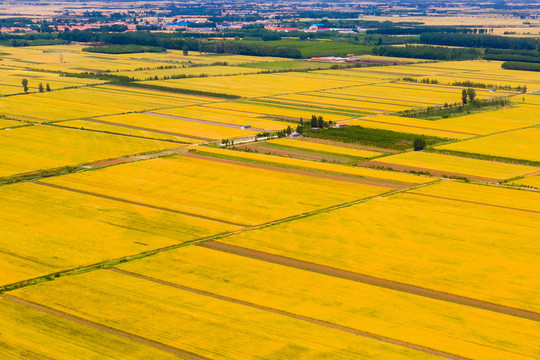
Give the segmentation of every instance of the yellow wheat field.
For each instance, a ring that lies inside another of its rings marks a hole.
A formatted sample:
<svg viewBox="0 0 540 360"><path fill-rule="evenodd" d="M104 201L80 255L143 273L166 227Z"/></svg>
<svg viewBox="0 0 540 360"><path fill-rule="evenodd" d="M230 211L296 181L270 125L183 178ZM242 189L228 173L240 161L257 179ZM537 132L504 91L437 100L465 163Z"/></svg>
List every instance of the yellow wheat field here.
<svg viewBox="0 0 540 360"><path fill-rule="evenodd" d="M87 172L49 179L45 182L74 188L175 210L237 223L253 225L323 208L386 192L384 188L260 169L237 165L227 164L210 160L195 159L184 156L171 157L121 165L93 172Z"/></svg>
<svg viewBox="0 0 540 360"><path fill-rule="evenodd" d="M203 153L208 153L228 157L259 161L265 163L270 163L308 169L345 174L368 178L369 180L373 180L377 179L415 184L421 184L431 182L435 180L434 178L425 177L388 171L359 167L317 162L315 161L302 160L262 154L252 153L223 149L204 147L192 147Z"/></svg>
<svg viewBox="0 0 540 360"><path fill-rule="evenodd" d="M381 358L390 356L394 359L435 359L431 355L343 332L282 315L198 294L107 270L100 270L72 277L65 277L48 284L41 284L15 291L14 295L93 321L209 358L220 359L250 359L256 357L268 359L299 358L324 358L357 359L362 357ZM81 294L74 298L73 293Z"/></svg>
<svg viewBox="0 0 540 360"><path fill-rule="evenodd" d="M273 131L285 129L288 126L294 126L295 124L290 122L288 123L281 121L274 121L267 119L259 119L253 116L247 116L238 112L202 107L188 107L159 110L159 113L208 121L219 123L231 124L240 126L245 125L250 125L255 128L264 129L268 129Z"/></svg>
<svg viewBox="0 0 540 360"><path fill-rule="evenodd" d="M375 199L350 207L259 230L251 231L225 238L220 241L239 246L267 252L431 289L538 312L540 306L536 300L540 294L540 290L536 285L538 276L537 265L540 260L540 245L531 239L536 238L540 227L540 214L453 200L438 199L412 194L401 194Z"/></svg>
<svg viewBox="0 0 540 360"><path fill-rule="evenodd" d="M164 132L168 135L191 138L199 141L216 140L239 137L256 134L256 132L236 128L190 121L148 114L132 113L131 114L117 115L96 118L96 120L105 121L113 125L128 127L135 127L145 131Z"/></svg>
<svg viewBox="0 0 540 360"><path fill-rule="evenodd" d="M336 121L346 119L352 117L352 115L341 115L322 110L311 110L307 108L298 107L281 104L269 104L250 102L243 102L232 101L228 102L222 102L205 105L204 107L231 110L244 113L248 116L252 115L261 116L273 116L278 118L282 117L309 120L313 114L323 116L326 121Z"/></svg>
<svg viewBox="0 0 540 360"><path fill-rule="evenodd" d="M365 158L369 158L377 156L382 155L382 153L373 151L364 150L331 145L312 142L304 141L283 138L279 139L268 141L268 143L281 145L289 147L308 150L327 153L351 156L356 157Z"/></svg>
<svg viewBox="0 0 540 360"><path fill-rule="evenodd" d="M70 165L74 165L123 156L127 155L178 147L179 144L167 142L142 139L59 127L38 125L0 131L0 177Z"/></svg>
<svg viewBox="0 0 540 360"><path fill-rule="evenodd" d="M238 227L227 224L126 203L30 183L21 183L0 188L0 204L4 213L0 221L0 251L3 255L0 259L0 286L63 270L90 265L95 263L135 254L219 233L238 229Z"/></svg>
<svg viewBox="0 0 540 360"><path fill-rule="evenodd" d="M180 67L169 69L155 69L131 71L124 71L115 74L132 77L138 80L146 80L157 76L160 80L165 76L169 77L174 76L213 76L236 75L256 73L262 71L258 69L234 66L208 66L186 67L184 68Z"/></svg>
<svg viewBox="0 0 540 360"><path fill-rule="evenodd" d="M539 189L540 189L540 175L535 175L537 176L532 176L517 180L512 182L513 185L525 186L534 188Z"/></svg>
<svg viewBox="0 0 540 360"><path fill-rule="evenodd" d="M178 359L177 357L164 351L102 331L68 320L6 300L0 298L0 320L2 324L2 332L0 336L0 346L4 358L15 359L26 359L30 357L35 359L48 358L53 354L55 359L64 360L71 360L75 354L78 359L89 360L101 357L105 354L108 358L125 359L157 358L162 359Z"/></svg>
<svg viewBox="0 0 540 360"><path fill-rule="evenodd" d="M534 161L540 161L540 128L529 128L527 129L517 130L473 139L465 141L439 146L440 149L451 150L511 158ZM535 121L540 121L540 119L536 119Z"/></svg>
<svg viewBox="0 0 540 360"><path fill-rule="evenodd" d="M355 84L344 79L316 79L308 77L292 77L287 74L254 74L250 75L240 75L212 78L203 78L155 81L150 81L145 83L196 90L208 91L210 89L214 92L241 96L244 97L254 97L274 95L288 93L310 91L354 85Z"/></svg>
<svg viewBox="0 0 540 360"><path fill-rule="evenodd" d="M77 129L92 130L110 133L153 139L162 140L173 141L190 144L200 141L196 139L156 132L136 129L119 125L112 125L100 123L90 120L73 120L71 121L65 121L56 123L55 125Z"/></svg>
<svg viewBox="0 0 540 360"><path fill-rule="evenodd" d="M526 166L483 160L473 159L441 154L412 151L386 157L378 158L378 162L408 166L429 170L442 171L467 176L475 176L500 180L506 179L533 173L539 170L534 167Z"/></svg>
<svg viewBox="0 0 540 360"><path fill-rule="evenodd" d="M199 247L187 247L122 265L121 269L154 278L228 297L293 313L361 330L463 356L467 358L486 359L505 357L524 359L535 354L538 326L532 321L422 297L306 271Z"/></svg>

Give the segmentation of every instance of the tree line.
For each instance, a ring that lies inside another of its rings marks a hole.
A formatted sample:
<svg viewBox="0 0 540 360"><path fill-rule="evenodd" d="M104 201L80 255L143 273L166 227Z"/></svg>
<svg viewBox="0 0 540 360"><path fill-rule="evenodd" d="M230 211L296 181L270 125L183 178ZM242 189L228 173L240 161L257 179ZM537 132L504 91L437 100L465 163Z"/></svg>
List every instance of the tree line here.
<svg viewBox="0 0 540 360"><path fill-rule="evenodd" d="M472 48L448 48L437 46L421 46L407 45L403 47L385 46L375 47L372 51L372 55L395 57L414 58L438 60L445 60L449 61L454 60L471 60L479 58L482 54L480 50Z"/></svg>
<svg viewBox="0 0 540 360"><path fill-rule="evenodd" d="M540 45L540 40L532 38L511 37L480 34L450 33L422 33L420 36L420 42L422 43L436 45L455 46L479 48L509 49L515 50L537 50Z"/></svg>

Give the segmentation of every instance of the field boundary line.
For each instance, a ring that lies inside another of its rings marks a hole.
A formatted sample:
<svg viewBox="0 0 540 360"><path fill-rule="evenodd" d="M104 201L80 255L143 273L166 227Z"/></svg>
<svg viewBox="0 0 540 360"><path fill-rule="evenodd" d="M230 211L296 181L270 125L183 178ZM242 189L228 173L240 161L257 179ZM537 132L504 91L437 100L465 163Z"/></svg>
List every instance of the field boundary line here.
<svg viewBox="0 0 540 360"><path fill-rule="evenodd" d="M126 275L167 286L204 296L236 304L289 317L336 330L371 339L383 342L442 357L455 360L468 360L468 358L438 350L407 342L377 334L329 322L297 314L286 311L257 304L238 299L225 296L181 285L163 280L150 277L140 274L116 268L110 268L109 270Z"/></svg>
<svg viewBox="0 0 540 360"><path fill-rule="evenodd" d="M45 313L71 321L91 328L112 334L119 337L158 349L189 360L208 360L209 358L184 350L143 337L127 332L120 330L92 321L40 304L25 300L15 296L3 294L1 297L8 301L22 305Z"/></svg>
<svg viewBox="0 0 540 360"><path fill-rule="evenodd" d="M92 196L125 203L154 209L178 214L202 219L212 221L223 223L229 225L237 226L245 228L250 226L249 225L236 223L228 221L191 213L173 209L162 207L144 203L124 199L102 194L81 190L59 185L37 181L33 181L32 183L43 186L54 188L61 190L69 191Z"/></svg>
<svg viewBox="0 0 540 360"><path fill-rule="evenodd" d="M237 246L225 243L213 241L198 244L198 246L214 250L290 267L339 278L410 294L477 308L503 314L540 322L540 314L534 312L511 307L488 302L453 294L408 284L358 273L283 256Z"/></svg>
<svg viewBox="0 0 540 360"><path fill-rule="evenodd" d="M540 214L540 211L524 209L505 206L503 205L499 205L480 202L473 201L469 200L464 200L435 195L425 194L412 191L407 191L408 195L409 194L433 198L453 201L471 204L487 206L510 210L519 211L537 214ZM504 187L507 188L509 187Z"/></svg>
<svg viewBox="0 0 540 360"><path fill-rule="evenodd" d="M406 189L396 190L390 190L384 193L358 199L348 202L330 206L328 207L290 216L285 218L275 220L265 223L241 228L237 230L219 233L201 238L191 240L163 247L113 259L110 259L96 263L77 267L69 269L65 269L28 279L23 280L13 283L0 285L0 294L47 281L53 281L56 277L75 275L81 273L93 271L98 269L109 268L121 263L129 262L154 255L159 253L223 238L235 235L247 231L265 228L287 222L356 205L377 198L395 195L416 188L427 186L442 181L438 179L429 183L421 184L416 184Z"/></svg>

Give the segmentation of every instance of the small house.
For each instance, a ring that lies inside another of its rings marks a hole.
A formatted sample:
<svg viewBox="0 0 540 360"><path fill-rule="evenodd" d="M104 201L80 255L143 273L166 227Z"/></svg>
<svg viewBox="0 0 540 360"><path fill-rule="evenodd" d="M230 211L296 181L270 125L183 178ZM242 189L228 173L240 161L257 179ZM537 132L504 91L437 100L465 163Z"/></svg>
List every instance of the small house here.
<svg viewBox="0 0 540 360"><path fill-rule="evenodd" d="M300 133L296 132L294 132L290 134L289 137L291 138L295 138L300 136Z"/></svg>

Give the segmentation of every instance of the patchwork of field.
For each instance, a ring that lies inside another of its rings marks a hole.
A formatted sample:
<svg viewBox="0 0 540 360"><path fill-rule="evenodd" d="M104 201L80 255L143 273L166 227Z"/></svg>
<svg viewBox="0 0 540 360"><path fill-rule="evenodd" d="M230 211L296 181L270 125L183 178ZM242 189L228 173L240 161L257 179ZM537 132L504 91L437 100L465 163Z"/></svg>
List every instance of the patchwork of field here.
<svg viewBox="0 0 540 360"><path fill-rule="evenodd" d="M127 124L120 124L120 123L113 125L105 122L107 118L99 118L91 120L77 120L58 122L54 125L84 130L90 130L114 134L131 136L152 139L172 141L189 144L197 143L201 140L171 134L167 131L159 131L159 132L148 130L141 130Z"/></svg>
<svg viewBox="0 0 540 360"><path fill-rule="evenodd" d="M442 84L451 84L457 81L469 81L479 83L501 86L505 86L509 85L514 87L519 86L526 85L529 90L536 90L540 89L540 75L536 73L528 71L506 70L501 68L502 61L487 61L471 60L446 63L440 63L436 62L371 68L365 68L359 70L367 73L384 74L399 76L415 77L419 79L427 77L438 80Z"/></svg>
<svg viewBox="0 0 540 360"><path fill-rule="evenodd" d="M350 114L331 111L327 109L310 109L309 106L282 104L266 103L254 101L253 102L243 101L230 101L228 102L220 102L203 105L206 107L220 109L231 110L247 114L251 114L259 116L263 116L279 118L283 119L306 120L310 119L312 115L316 114L319 116L323 116L326 121L334 121L343 120L355 116L354 114Z"/></svg>
<svg viewBox="0 0 540 360"><path fill-rule="evenodd" d="M126 71L115 73L115 75L122 75L134 78L138 80L152 80L156 77L159 79L182 76L189 77L206 77L234 75L248 74L261 72L261 70L251 68L235 66L197 66L195 67L191 67L167 69L135 70L137 71Z"/></svg>
<svg viewBox="0 0 540 360"><path fill-rule="evenodd" d="M308 322L236 303L225 301L191 291L107 270L103 270L63 279L50 284L15 291L14 295L28 301L47 305L66 314L101 323L111 328L162 343L171 348L196 354L200 357L221 359L254 357L275 358L322 358L356 359L364 357L378 358L388 356L398 359L435 359L434 355L427 354L313 324ZM85 294L73 299L72 293ZM120 308L124 311L113 311Z"/></svg>
<svg viewBox="0 0 540 360"><path fill-rule="evenodd" d="M0 110L9 118L39 122L46 122L86 118L103 115L155 109L177 106L184 106L207 102L208 98L185 95L180 95L114 86L96 86L42 93L8 97L0 99ZM122 97L122 101L110 101L112 99Z"/></svg>
<svg viewBox="0 0 540 360"><path fill-rule="evenodd" d="M239 127L233 127L221 126L217 123L211 124L187 120L171 116L159 116L159 113L149 113L145 114L137 113L118 115L94 118L93 120L103 122L107 124L128 129L134 129L161 134L170 135L181 138L189 138L200 141L217 140L238 137L257 134L249 130L243 130ZM179 113L182 113L182 109L180 109Z"/></svg>
<svg viewBox="0 0 540 360"><path fill-rule="evenodd" d="M178 147L180 145L174 143L141 139L129 137L121 137L108 134L48 126L36 125L0 131L0 177L4 177L27 172L56 168L64 166L81 164L133 154L149 152Z"/></svg>
<svg viewBox="0 0 540 360"><path fill-rule="evenodd" d="M233 55L206 55L196 52L191 52L186 57L182 51L171 50L161 53L111 54L83 52L84 46L74 45L58 45L43 47L6 47L0 46L0 51L4 54L2 64L6 66L20 68L28 67L48 71L60 71L77 73L84 72L100 72L141 71L137 69L157 69L161 67L175 67L190 66L191 64L208 65L218 62L233 65L261 62L266 62L284 60L280 58Z"/></svg>
<svg viewBox="0 0 540 360"><path fill-rule="evenodd" d="M308 141L304 141L289 139L279 139L275 140L267 141L267 144L273 144L285 147L290 147L290 148L308 151L312 151L316 153L324 153L336 155L342 155L349 156L355 158L370 158L382 155L382 153L373 151L350 148L345 147L312 142Z"/></svg>
<svg viewBox="0 0 540 360"><path fill-rule="evenodd" d="M32 71L16 69L12 69L4 67L0 67L0 95L7 95L24 93L22 82L23 78L28 80L28 92L38 92L40 83L43 87L44 92L48 83L51 90L56 90L71 87L77 87L94 84L102 83L103 81L92 79L86 79L66 77L62 77L58 74Z"/></svg>
<svg viewBox="0 0 540 360"><path fill-rule="evenodd" d="M202 91L206 91L209 89L216 93L221 93L246 97L255 97L320 90L324 89L337 88L355 85L355 81L344 78L328 78L324 76L312 76L298 75L295 73L277 74L236 75L234 76L202 78L153 81L142 82L144 83L170 87Z"/></svg>
<svg viewBox="0 0 540 360"><path fill-rule="evenodd" d="M328 64L277 58L175 51L115 55L83 52L80 45L32 47L1 47L0 96L0 115L0 315L0 353L7 358L101 359L379 359L526 360L540 357L540 289L538 285L540 257L540 152L540 96L500 90L491 93L487 84L540 89L540 74L501 69L501 61L426 62L384 58L402 65L334 69ZM487 85L476 89L479 99L512 95L511 107L434 120L401 117L399 111L461 102L462 86L453 86L454 81L471 81ZM60 72L102 72L141 80L122 86L91 79L60 76ZM347 124L339 129L310 129L311 116L322 117L327 124ZM140 88L140 83L169 87L168 91ZM50 84L53 92L35 92L38 83ZM29 79L30 94L22 94L22 78ZM420 82L422 78L438 79L438 84ZM301 71L267 73L288 68ZM424 135L427 148L418 151Z"/></svg>
<svg viewBox="0 0 540 360"><path fill-rule="evenodd" d="M537 272L533 270L540 259L540 249L537 243L529 241L538 233L540 216L537 210L533 212L454 199L454 194L445 192L445 199L405 193L388 197L383 197L332 212L332 216L321 214L259 230L250 231L219 240L232 245L348 271L475 299L538 312L540 307L535 300L539 295L536 285ZM467 192L469 184L460 184Z"/></svg>
<svg viewBox="0 0 540 360"><path fill-rule="evenodd" d="M97 171L81 173L43 180L47 183L67 187L73 189L171 209L177 211L245 225L255 225L384 193L388 191L386 188L318 178L263 169L251 168L249 164L241 165L218 162L211 159L194 158L184 155L122 165ZM298 193L297 188L302 188L302 192Z"/></svg>
<svg viewBox="0 0 540 360"><path fill-rule="evenodd" d="M439 149L456 151L502 157L540 162L540 128L534 127L525 129L506 132L455 143L443 145L438 147ZM540 117L532 121L536 122L540 121Z"/></svg>
<svg viewBox="0 0 540 360"><path fill-rule="evenodd" d="M280 121L273 121L269 119L263 119L255 114L248 113L231 110L227 110L208 107L196 106L189 107L175 108L156 111L158 113L175 116L182 118L201 120L219 124L220 123L241 126L250 125L255 128L262 129L266 129L271 131L275 131L284 129L288 126L296 126L296 123Z"/></svg>
<svg viewBox="0 0 540 360"><path fill-rule="evenodd" d="M311 170L317 172L335 173L344 175L357 177L370 181L390 184L392 183L423 184L431 182L436 180L436 178L407 174L403 173L373 169L362 167L350 166L326 163L281 157L262 154L221 149L210 147L199 147L190 147L199 153L211 155L219 157L234 159L238 159L249 162L259 163L300 169Z"/></svg>
<svg viewBox="0 0 540 360"><path fill-rule="evenodd" d="M97 263L172 245L223 232L231 231L240 228L234 225L202 218L135 204L128 201L119 201L104 197L29 183L28 182L0 187L0 200L3 211L0 230L0 262L1 286L64 270L91 265Z"/></svg>
<svg viewBox="0 0 540 360"><path fill-rule="evenodd" d="M187 247L119 266L121 270L132 276L138 276L198 290L224 297L325 321L329 323L360 330L368 328L374 333L405 342L412 343L466 357L484 359L508 356L507 351L519 352L524 358L535 353L535 335L536 325L531 321L485 311L396 291L384 288L320 274L261 260L201 247Z"/></svg>
<svg viewBox="0 0 540 360"><path fill-rule="evenodd" d="M377 158L375 162L394 166L408 168L418 171L422 171L433 172L437 175L444 174L452 176L464 177L481 178L485 181L490 179L498 181L534 173L540 170L534 167L488 161L434 153L420 152L413 151L385 157Z"/></svg>

